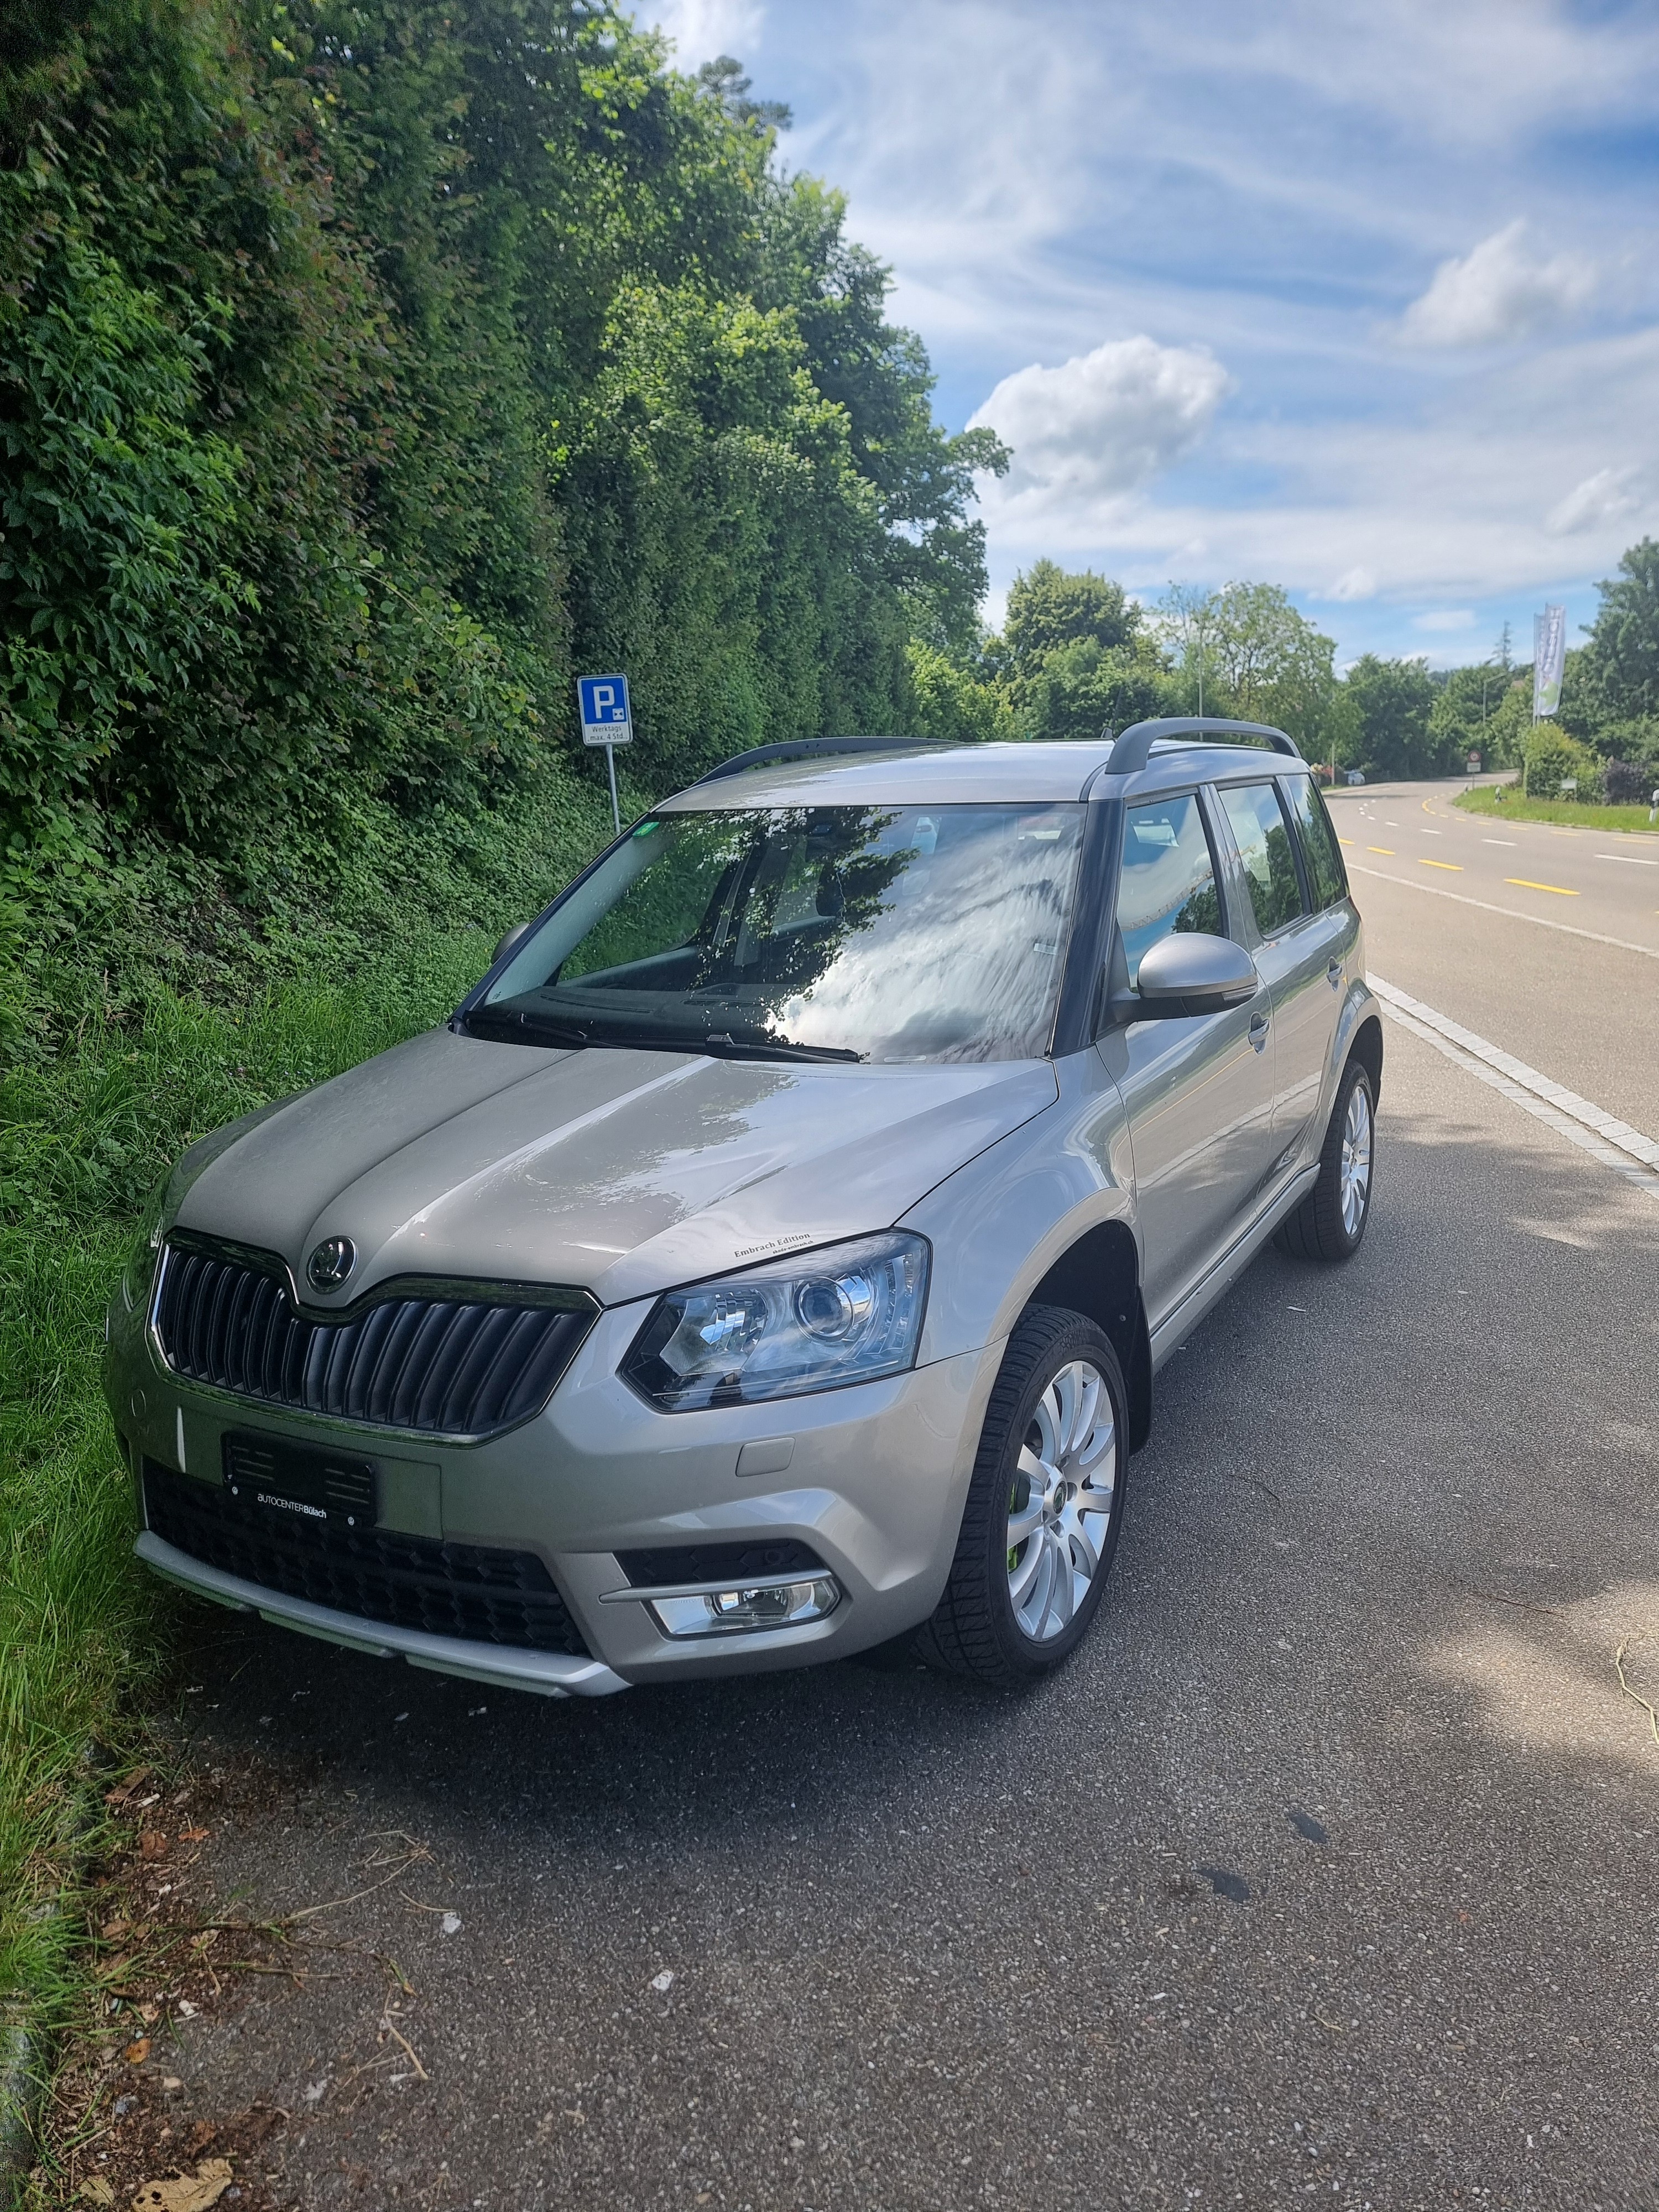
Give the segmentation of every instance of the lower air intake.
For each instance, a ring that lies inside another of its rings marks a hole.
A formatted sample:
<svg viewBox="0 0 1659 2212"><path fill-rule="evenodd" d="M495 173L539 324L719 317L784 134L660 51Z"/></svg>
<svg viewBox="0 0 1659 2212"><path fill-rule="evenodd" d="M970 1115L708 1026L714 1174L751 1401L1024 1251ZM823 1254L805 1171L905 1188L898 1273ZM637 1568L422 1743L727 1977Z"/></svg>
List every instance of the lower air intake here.
<svg viewBox="0 0 1659 2212"><path fill-rule="evenodd" d="M274 1524L270 1512L213 1483L179 1474L147 1458L143 1464L145 1516L149 1530L192 1559L261 1588L374 1622L497 1645L587 1656L587 1646L543 1562L532 1553L434 1540L381 1529L355 1530L301 1520Z"/></svg>

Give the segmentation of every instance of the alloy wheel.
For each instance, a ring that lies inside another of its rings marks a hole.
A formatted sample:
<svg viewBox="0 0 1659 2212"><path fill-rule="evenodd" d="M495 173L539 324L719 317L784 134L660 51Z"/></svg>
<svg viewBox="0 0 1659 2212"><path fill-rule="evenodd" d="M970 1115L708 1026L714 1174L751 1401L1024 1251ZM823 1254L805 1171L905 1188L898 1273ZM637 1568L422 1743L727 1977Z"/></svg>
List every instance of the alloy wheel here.
<svg viewBox="0 0 1659 2212"><path fill-rule="evenodd" d="M1351 1241L1358 1237L1368 1201L1371 1167L1372 1126L1370 1100L1364 1082L1356 1081L1351 1092L1343 1129L1340 1173L1340 1203L1345 1233Z"/></svg>
<svg viewBox="0 0 1659 2212"><path fill-rule="evenodd" d="M1006 1555L1010 1598L1018 1626L1033 1642L1047 1642L1062 1633L1084 1601L1100 1567L1100 1555L1117 1492L1118 1448L1111 1394L1103 1374L1087 1359L1077 1359L1062 1367L1046 1386L1034 1410L1018 1457L1010 1496Z"/></svg>

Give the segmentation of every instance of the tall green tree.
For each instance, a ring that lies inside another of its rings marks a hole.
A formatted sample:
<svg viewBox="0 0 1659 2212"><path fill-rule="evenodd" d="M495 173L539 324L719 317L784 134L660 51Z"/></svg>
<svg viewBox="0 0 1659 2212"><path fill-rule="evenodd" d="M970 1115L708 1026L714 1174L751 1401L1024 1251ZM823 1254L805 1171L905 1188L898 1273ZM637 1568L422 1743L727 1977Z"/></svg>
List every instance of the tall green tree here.
<svg viewBox="0 0 1659 2212"><path fill-rule="evenodd" d="M1162 710L1168 699L1168 669L1165 656L1137 604L1128 599L1121 585L1092 571L1068 572L1044 558L1016 578L1010 590L997 664L1002 668L1014 724L1023 737L1048 739L1091 739Z"/></svg>
<svg viewBox="0 0 1659 2212"><path fill-rule="evenodd" d="M1659 717L1659 542L1647 537L1621 556L1617 575L1599 584L1600 606L1590 632L1584 674L1604 720L1626 722Z"/></svg>
<svg viewBox="0 0 1659 2212"><path fill-rule="evenodd" d="M1428 724L1428 752L1440 772L1455 772L1472 752L1479 755L1484 769L1518 764L1519 755L1513 750L1512 710L1505 704L1514 687L1511 672L1496 658L1485 662L1453 668L1437 680Z"/></svg>
<svg viewBox="0 0 1659 2212"><path fill-rule="evenodd" d="M1642 772L1614 778L1645 792L1659 771L1659 542L1646 538L1622 556L1617 576L1600 583L1600 606L1584 648L1567 655L1561 721L1571 734L1589 743L1605 760L1627 763Z"/></svg>
<svg viewBox="0 0 1659 2212"><path fill-rule="evenodd" d="M756 738L905 726L918 707L910 641L971 662L986 574L972 483L1006 457L988 433L950 436L932 418L932 373L919 342L886 318L887 272L846 236L840 198L774 161L784 115L725 58L689 79L670 69L661 40L587 0L63 0L26 16L0 55L0 829L16 896L35 896L48 854L112 865L142 845L210 869L222 892L257 915L290 882L331 879L346 852L388 867L416 830L464 843L474 826L590 772L574 732L572 671L620 664L635 678L641 781L659 787Z"/></svg>
<svg viewBox="0 0 1659 2212"><path fill-rule="evenodd" d="M1385 659L1369 653L1362 655L1346 672L1346 688L1358 715L1358 744L1367 775L1387 779L1419 777L1436 773L1447 746L1431 732L1431 723L1437 700L1436 684L1420 659Z"/></svg>
<svg viewBox="0 0 1659 2212"><path fill-rule="evenodd" d="M1204 713L1257 721L1285 729L1310 758L1348 758L1353 737L1352 702L1334 671L1334 641L1307 622L1281 588L1263 583L1233 582L1212 593L1173 590L1160 607L1160 629L1175 658L1182 711L1196 713L1201 696Z"/></svg>

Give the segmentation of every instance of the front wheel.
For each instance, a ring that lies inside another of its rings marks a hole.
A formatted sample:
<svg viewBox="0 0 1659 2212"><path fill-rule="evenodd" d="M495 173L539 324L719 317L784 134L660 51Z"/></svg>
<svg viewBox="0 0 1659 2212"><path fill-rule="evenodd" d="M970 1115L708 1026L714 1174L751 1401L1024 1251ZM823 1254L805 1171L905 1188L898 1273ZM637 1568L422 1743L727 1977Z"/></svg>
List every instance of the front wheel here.
<svg viewBox="0 0 1659 2212"><path fill-rule="evenodd" d="M917 1650L933 1665L1006 1688L1035 1682L1060 1665L1080 1642L1099 1604L1122 1521L1127 1432L1126 1392L1116 1353L1102 1330L1079 1315L1058 1308L1032 1308L1010 1340L988 1409L951 1576L935 1613L917 1635Z"/></svg>
<svg viewBox="0 0 1659 2212"><path fill-rule="evenodd" d="M1370 1076L1360 1061L1352 1060L1344 1072L1322 1150L1318 1178L1311 1193L1275 1232L1274 1243L1291 1257L1330 1262L1346 1261L1358 1249L1369 1219L1376 1151L1375 1101Z"/></svg>

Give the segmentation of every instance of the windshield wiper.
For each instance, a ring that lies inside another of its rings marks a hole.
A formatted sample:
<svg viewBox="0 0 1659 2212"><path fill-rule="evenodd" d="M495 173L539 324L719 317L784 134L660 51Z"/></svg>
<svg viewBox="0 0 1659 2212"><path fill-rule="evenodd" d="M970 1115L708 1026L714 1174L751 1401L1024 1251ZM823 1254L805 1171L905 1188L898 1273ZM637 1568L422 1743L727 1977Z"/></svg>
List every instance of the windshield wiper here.
<svg viewBox="0 0 1659 2212"><path fill-rule="evenodd" d="M467 1032L495 1041L544 1043L554 1047L584 1048L594 1041L584 1028L529 1012L491 1007L480 1007L464 1017Z"/></svg>
<svg viewBox="0 0 1659 2212"><path fill-rule="evenodd" d="M727 1033L698 1034L678 1031L628 1031L600 1028L597 1031L531 1010L479 1007L465 1018L468 1031L483 1036L574 1048L609 1048L673 1051L727 1058L858 1063L866 1056L852 1048L811 1046L775 1040L737 1038Z"/></svg>
<svg viewBox="0 0 1659 2212"><path fill-rule="evenodd" d="M852 1048L813 1046L778 1040L738 1040L727 1033L713 1033L705 1038L702 1048L717 1056L763 1059L795 1060L824 1062L860 1063L867 1056Z"/></svg>

